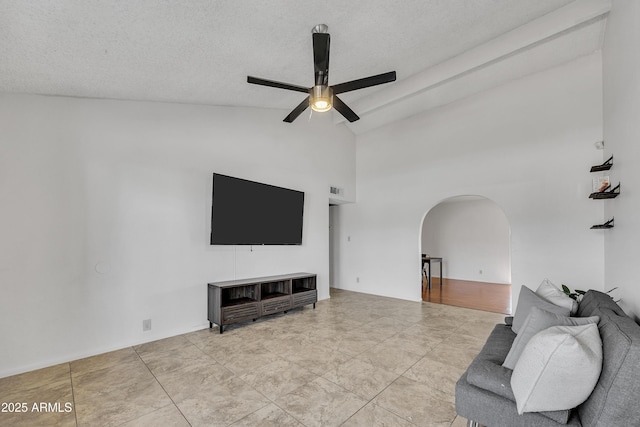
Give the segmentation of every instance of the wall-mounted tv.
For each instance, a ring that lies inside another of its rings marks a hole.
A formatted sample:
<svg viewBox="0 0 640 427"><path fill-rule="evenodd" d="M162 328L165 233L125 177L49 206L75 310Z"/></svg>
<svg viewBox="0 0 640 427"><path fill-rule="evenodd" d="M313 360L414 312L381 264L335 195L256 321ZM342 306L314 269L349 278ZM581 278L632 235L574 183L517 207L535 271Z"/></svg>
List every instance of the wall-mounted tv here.
<svg viewBox="0 0 640 427"><path fill-rule="evenodd" d="M213 183L211 232L210 241L211 245L300 245L302 241L304 197L304 192L284 188L213 173Z"/></svg>

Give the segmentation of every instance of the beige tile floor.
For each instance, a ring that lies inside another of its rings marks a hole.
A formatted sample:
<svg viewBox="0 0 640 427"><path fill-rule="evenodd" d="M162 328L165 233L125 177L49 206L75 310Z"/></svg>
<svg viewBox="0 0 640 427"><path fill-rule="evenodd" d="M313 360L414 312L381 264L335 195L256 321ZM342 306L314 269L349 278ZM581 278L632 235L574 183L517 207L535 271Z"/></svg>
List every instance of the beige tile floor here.
<svg viewBox="0 0 640 427"><path fill-rule="evenodd" d="M27 412L0 412L1 426L300 426L465 426L467 421L456 416L454 405L454 384L480 348L495 324L503 320L503 315L424 302L412 302L332 289L330 300L319 302L315 310L310 306L248 323L228 326L223 335L214 327L6 378L0 379L0 402L26 402ZM60 403L56 412L33 410L33 402Z"/></svg>

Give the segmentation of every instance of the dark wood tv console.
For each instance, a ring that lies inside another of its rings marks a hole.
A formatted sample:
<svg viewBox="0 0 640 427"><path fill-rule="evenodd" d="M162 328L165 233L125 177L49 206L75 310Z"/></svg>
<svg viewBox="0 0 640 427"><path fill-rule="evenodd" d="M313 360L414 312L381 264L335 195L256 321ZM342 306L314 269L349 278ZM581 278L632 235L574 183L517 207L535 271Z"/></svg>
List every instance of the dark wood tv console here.
<svg viewBox="0 0 640 427"><path fill-rule="evenodd" d="M317 301L316 275L307 273L296 273L292 274L208 283L208 318L211 328L214 324L218 324L221 334L225 325L251 320L255 321L259 317L280 312L285 312L290 309L312 304L314 309Z"/></svg>

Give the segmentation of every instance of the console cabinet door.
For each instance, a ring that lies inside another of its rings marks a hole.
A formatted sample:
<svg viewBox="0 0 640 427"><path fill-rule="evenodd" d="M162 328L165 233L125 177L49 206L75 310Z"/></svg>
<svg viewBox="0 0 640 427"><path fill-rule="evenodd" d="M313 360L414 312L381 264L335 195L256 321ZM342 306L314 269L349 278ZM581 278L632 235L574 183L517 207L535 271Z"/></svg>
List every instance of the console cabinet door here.
<svg viewBox="0 0 640 427"><path fill-rule="evenodd" d="M311 304L315 304L317 301L317 290L309 290L311 291L301 292L292 295L293 301L291 306L296 307L303 306Z"/></svg>
<svg viewBox="0 0 640 427"><path fill-rule="evenodd" d="M228 307L222 307L222 324L227 324L249 320L255 319L260 317L260 307L259 303L255 302Z"/></svg>

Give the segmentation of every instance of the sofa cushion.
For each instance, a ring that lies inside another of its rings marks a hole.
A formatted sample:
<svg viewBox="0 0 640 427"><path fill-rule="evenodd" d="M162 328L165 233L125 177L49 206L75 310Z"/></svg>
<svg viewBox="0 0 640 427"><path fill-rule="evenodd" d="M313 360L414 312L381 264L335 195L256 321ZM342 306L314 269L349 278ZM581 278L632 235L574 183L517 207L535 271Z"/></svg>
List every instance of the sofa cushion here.
<svg viewBox="0 0 640 427"><path fill-rule="evenodd" d="M592 324L577 326L555 326L538 333L530 340L516 365L511 378L511 385L516 401L518 413L570 409L584 402L589 396L599 378L602 367L602 342L596 325Z"/></svg>
<svg viewBox="0 0 640 427"><path fill-rule="evenodd" d="M584 317L592 316L594 311L599 308L607 308L620 316L626 316L625 312L622 309L608 294L592 290L588 290L579 304L578 309L577 316Z"/></svg>
<svg viewBox="0 0 640 427"><path fill-rule="evenodd" d="M570 316L570 309L565 307L561 307L551 303L536 294L530 289L523 285L520 290L520 293L513 322L512 329L515 333L519 333L520 330L532 307L537 307L549 312L565 316Z"/></svg>
<svg viewBox="0 0 640 427"><path fill-rule="evenodd" d="M575 315L578 309L578 305L577 301L571 298L547 279L544 279L537 289L535 293L546 300L558 306L569 308L571 315Z"/></svg>
<svg viewBox="0 0 640 427"><path fill-rule="evenodd" d="M604 303L605 307L594 310L594 313L600 316L599 328L603 346L604 361L600 378L588 400L578 407L580 417L584 426L640 426L640 406L637 401L640 394L640 381L638 377L640 362L640 328L633 319L608 308L608 304ZM607 297L605 301L611 300L606 294L598 293L597 298ZM592 292L588 291L585 298Z"/></svg>
<svg viewBox="0 0 640 427"><path fill-rule="evenodd" d="M526 345L532 337L543 330L553 326L577 326L592 323L596 324L599 320L599 316L585 317L571 317L563 316L543 310L537 307L532 307L520 331L516 337L510 350L502 366L510 369L514 369L517 362Z"/></svg>

